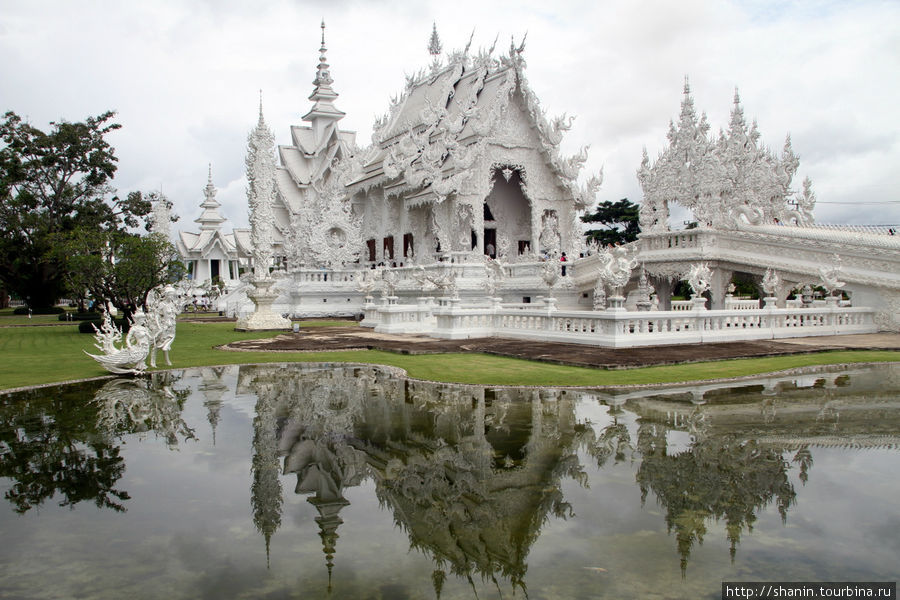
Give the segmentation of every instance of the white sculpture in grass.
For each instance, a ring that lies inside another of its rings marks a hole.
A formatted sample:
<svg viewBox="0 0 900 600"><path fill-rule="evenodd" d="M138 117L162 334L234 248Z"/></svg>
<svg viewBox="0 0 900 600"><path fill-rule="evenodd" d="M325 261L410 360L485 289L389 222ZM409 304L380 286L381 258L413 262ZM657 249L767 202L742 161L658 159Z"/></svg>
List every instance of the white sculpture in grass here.
<svg viewBox="0 0 900 600"><path fill-rule="evenodd" d="M156 368L156 356L158 349L163 351L167 365L172 366L169 356L169 352L176 335L176 319L181 307L177 297L177 292L173 286L167 285L162 290L156 288L148 295L147 306L146 325L150 335L150 366Z"/></svg>
<svg viewBox="0 0 900 600"><path fill-rule="evenodd" d="M145 316L142 310L134 314L132 326L122 342L122 331L114 324L107 310L102 326L98 329L95 325L95 347L102 351L103 355L96 355L85 352L107 370L116 374L140 374L146 369L146 359L150 350L150 333L144 325Z"/></svg>

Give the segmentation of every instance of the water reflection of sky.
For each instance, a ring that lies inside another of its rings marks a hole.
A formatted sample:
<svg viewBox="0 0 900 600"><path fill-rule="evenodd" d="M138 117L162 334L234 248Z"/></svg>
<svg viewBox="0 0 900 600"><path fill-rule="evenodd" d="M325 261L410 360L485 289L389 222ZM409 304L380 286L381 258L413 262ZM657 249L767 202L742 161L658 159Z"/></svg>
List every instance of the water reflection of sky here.
<svg viewBox="0 0 900 600"><path fill-rule="evenodd" d="M8 543L0 549L0 588L11 597L316 597L355 598L484 598L526 593L532 598L718 597L722 580L897 580L900 516L896 503L900 470L897 448L900 403L898 367L800 378L768 378L728 393L722 385L674 389L663 398L649 391L499 390L404 382L372 368L303 370L291 367L196 369L146 382L83 386L88 408L73 409L76 393L50 390L1 397L0 462L7 507L0 507L0 526ZM41 440L67 458L86 457L81 472L46 473L39 463L55 456L39 449ZM125 511L97 507L97 489L117 491ZM16 514L10 492L29 489L35 500ZM111 477L108 464L124 466Z"/></svg>

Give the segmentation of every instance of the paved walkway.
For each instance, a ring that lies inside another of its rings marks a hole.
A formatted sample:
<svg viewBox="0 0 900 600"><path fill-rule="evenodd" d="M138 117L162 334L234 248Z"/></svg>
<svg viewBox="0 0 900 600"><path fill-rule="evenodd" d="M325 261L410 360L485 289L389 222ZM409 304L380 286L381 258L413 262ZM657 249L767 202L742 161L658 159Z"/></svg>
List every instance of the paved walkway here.
<svg viewBox="0 0 900 600"><path fill-rule="evenodd" d="M562 364L612 369L739 358L776 356L848 349L879 349L900 350L900 334L875 334L797 338L777 341L771 340L626 348L603 348L583 345L545 342L529 342L497 338L482 338L463 340L440 340L421 336L378 334L366 328L352 327L321 327L303 328L300 333L286 333L270 339L238 341L228 345L229 349L249 351L322 351L356 349L373 349L410 354L461 352L475 352Z"/></svg>

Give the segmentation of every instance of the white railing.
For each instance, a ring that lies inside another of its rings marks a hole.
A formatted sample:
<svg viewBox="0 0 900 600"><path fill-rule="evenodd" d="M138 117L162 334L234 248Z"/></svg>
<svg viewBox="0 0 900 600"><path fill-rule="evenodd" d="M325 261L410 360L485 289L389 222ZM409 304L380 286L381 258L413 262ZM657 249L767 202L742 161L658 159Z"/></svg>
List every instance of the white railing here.
<svg viewBox="0 0 900 600"><path fill-rule="evenodd" d="M378 307L377 331L392 332L416 332L439 338L462 339L477 337L498 337L619 347L731 341L875 332L874 309L862 307L778 308L730 310L652 311L641 312L619 311L561 311L551 308L478 308L449 305L430 307L419 305L394 305Z"/></svg>
<svg viewBox="0 0 900 600"><path fill-rule="evenodd" d="M724 303L726 310L752 310L760 308L760 301L757 299L746 299L730 297L726 296Z"/></svg>
<svg viewBox="0 0 900 600"><path fill-rule="evenodd" d="M358 277L365 272L364 270L348 269L298 269L292 274L295 282L300 283L327 283L331 285L354 285Z"/></svg>
<svg viewBox="0 0 900 600"><path fill-rule="evenodd" d="M671 300L671 311L689 311L693 309L693 304L691 300Z"/></svg>

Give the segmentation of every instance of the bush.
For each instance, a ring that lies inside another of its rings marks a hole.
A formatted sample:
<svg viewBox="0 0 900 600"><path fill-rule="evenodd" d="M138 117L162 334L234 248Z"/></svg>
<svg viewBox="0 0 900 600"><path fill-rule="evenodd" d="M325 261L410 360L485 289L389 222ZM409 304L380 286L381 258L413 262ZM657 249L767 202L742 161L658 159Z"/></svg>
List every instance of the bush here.
<svg viewBox="0 0 900 600"><path fill-rule="evenodd" d="M65 321L70 320L74 321L93 320L101 320L101 315L96 312L73 312L68 314L60 314L58 318L59 321Z"/></svg>
<svg viewBox="0 0 900 600"><path fill-rule="evenodd" d="M94 324L99 329L102 325L102 320L98 319L96 320L85 320L79 323L78 330L81 333L95 334ZM130 322L125 319L114 319L115 325L124 333L130 329Z"/></svg>
<svg viewBox="0 0 900 600"><path fill-rule="evenodd" d="M60 314L65 312L65 308L53 306L51 307L37 307L32 309L32 315L45 315ZM29 308L26 306L22 306L14 309L14 315L25 315L29 314Z"/></svg>

